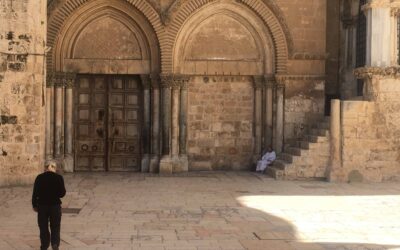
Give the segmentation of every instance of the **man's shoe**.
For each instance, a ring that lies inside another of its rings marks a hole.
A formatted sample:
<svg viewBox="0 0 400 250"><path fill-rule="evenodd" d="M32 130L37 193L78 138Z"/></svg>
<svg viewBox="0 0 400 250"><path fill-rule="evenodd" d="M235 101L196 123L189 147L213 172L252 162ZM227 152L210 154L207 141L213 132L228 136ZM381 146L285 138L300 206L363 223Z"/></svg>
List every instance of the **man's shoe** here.
<svg viewBox="0 0 400 250"><path fill-rule="evenodd" d="M59 250L59 249L58 245L52 245L52 250Z"/></svg>

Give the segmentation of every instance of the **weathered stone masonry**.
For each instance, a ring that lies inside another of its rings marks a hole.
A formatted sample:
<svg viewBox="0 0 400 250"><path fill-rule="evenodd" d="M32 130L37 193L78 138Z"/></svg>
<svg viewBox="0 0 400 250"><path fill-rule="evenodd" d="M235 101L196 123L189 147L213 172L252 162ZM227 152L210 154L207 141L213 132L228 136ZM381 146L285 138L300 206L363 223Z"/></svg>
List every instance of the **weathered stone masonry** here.
<svg viewBox="0 0 400 250"><path fill-rule="evenodd" d="M45 52L46 30L46 1L23 0L19 1L3 0L0 3L0 186L31 183L36 175L42 168L44 157L44 122L46 101L43 94L45 90Z"/></svg>

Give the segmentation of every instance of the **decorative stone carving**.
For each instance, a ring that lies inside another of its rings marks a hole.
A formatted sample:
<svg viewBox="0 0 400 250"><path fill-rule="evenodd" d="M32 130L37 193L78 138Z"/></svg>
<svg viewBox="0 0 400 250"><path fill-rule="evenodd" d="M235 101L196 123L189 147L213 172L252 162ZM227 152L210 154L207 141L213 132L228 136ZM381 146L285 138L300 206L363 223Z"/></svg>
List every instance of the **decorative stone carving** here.
<svg viewBox="0 0 400 250"><path fill-rule="evenodd" d="M150 75L151 87L153 89L158 89L160 86L160 76L157 74L152 74Z"/></svg>
<svg viewBox="0 0 400 250"><path fill-rule="evenodd" d="M160 76L161 80L161 87L164 88L177 88L186 87L189 77L184 75L165 74L163 74Z"/></svg>
<svg viewBox="0 0 400 250"><path fill-rule="evenodd" d="M46 83L47 83L47 87L61 87L72 88L74 85L76 74L74 73L54 72L47 74L47 78Z"/></svg>
<svg viewBox="0 0 400 250"><path fill-rule="evenodd" d="M390 0L370 0L369 2L361 7L362 11L367 11L368 9L379 8L385 8L390 7Z"/></svg>
<svg viewBox="0 0 400 250"><path fill-rule="evenodd" d="M366 67L358 68L354 70L354 75L359 79L363 79L367 78L371 79L375 77L382 78L393 78L400 79L400 68L399 66L396 66L392 67L388 67L384 68L378 67Z"/></svg>
<svg viewBox="0 0 400 250"><path fill-rule="evenodd" d="M140 78L141 76L142 85L143 89L150 89L151 85L151 80L149 75L141 75Z"/></svg>
<svg viewBox="0 0 400 250"><path fill-rule="evenodd" d="M400 15L400 8L398 7L394 7L396 8L391 8L391 16L399 17Z"/></svg>
<svg viewBox="0 0 400 250"><path fill-rule="evenodd" d="M253 85L255 89L258 89L263 88L264 84L265 84L264 77L265 76L253 76Z"/></svg>

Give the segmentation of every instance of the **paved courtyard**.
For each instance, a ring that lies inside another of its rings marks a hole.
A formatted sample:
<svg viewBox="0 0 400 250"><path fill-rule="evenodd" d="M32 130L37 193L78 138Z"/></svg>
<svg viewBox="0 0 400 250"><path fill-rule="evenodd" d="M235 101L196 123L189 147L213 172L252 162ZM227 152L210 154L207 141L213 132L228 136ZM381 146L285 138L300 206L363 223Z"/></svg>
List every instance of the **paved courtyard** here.
<svg viewBox="0 0 400 250"><path fill-rule="evenodd" d="M292 182L276 181L265 176L246 172L217 172L215 173L192 173L167 177L148 174L115 173L77 174L65 175L67 194L63 201L64 212L62 222L61 249L143 249L160 250L179 249L183 250L246 249L302 249L306 250L339 249L400 249L400 183L366 184L335 184L323 182ZM0 249L39 249L38 231L35 214L30 206L31 186L22 187L0 188Z"/></svg>

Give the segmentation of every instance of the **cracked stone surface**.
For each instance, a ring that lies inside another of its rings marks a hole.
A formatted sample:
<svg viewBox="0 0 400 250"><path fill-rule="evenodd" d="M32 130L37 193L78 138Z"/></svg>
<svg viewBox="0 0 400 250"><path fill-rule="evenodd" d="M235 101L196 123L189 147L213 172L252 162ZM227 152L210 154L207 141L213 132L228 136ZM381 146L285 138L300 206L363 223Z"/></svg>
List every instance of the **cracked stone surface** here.
<svg viewBox="0 0 400 250"><path fill-rule="evenodd" d="M160 249L165 250L180 249L184 250L229 249L296 249L312 250L333 249L400 249L400 186L396 183L365 184L367 183L337 184L322 182L292 182L276 181L265 176L246 172L206 172L164 176L145 174L119 173L86 173L65 175L67 194L63 201L64 214L62 219L61 240L61 249ZM30 207L31 186L0 188L0 249L39 249L39 232L36 222L36 215Z"/></svg>

